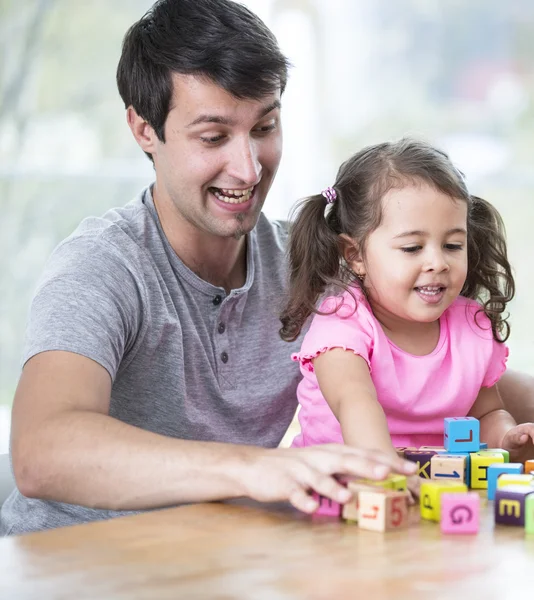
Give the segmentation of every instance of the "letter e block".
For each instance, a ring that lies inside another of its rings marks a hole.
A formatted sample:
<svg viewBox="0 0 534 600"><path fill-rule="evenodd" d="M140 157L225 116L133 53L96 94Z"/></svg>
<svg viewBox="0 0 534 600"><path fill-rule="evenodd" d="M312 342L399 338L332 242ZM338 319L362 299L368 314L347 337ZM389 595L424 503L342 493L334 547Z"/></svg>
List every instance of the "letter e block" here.
<svg viewBox="0 0 534 600"><path fill-rule="evenodd" d="M525 503L526 499L530 494L534 493L534 489L527 486L519 485L514 485L501 488L498 487L495 494L495 523L501 524L523 526L525 525Z"/></svg>

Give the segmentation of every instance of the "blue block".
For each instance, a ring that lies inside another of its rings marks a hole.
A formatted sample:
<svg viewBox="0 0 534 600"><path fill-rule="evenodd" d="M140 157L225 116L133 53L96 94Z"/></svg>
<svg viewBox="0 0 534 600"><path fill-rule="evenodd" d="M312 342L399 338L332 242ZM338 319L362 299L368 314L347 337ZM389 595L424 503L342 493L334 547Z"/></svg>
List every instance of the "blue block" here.
<svg viewBox="0 0 534 600"><path fill-rule="evenodd" d="M500 475L504 473L517 474L523 473L523 463L495 463L487 467L487 478L488 486L487 490L488 496L488 500L494 500L497 487L497 480Z"/></svg>
<svg viewBox="0 0 534 600"><path fill-rule="evenodd" d="M472 417L458 417L454 418L444 418L444 446L447 451L453 453L478 452L480 448L480 424L478 420Z"/></svg>
<svg viewBox="0 0 534 600"><path fill-rule="evenodd" d="M487 443L483 442L480 442L480 450L487 449L488 447Z"/></svg>

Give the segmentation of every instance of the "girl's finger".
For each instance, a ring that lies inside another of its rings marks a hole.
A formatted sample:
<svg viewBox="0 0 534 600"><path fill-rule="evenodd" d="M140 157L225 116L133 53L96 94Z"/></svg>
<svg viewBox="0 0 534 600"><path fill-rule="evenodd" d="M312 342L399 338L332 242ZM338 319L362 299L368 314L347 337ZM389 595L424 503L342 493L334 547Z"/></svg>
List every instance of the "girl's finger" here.
<svg viewBox="0 0 534 600"><path fill-rule="evenodd" d="M290 494L289 498L289 502L297 509L305 513L311 514L317 509L319 505L317 501L304 490L301 488L297 488Z"/></svg>

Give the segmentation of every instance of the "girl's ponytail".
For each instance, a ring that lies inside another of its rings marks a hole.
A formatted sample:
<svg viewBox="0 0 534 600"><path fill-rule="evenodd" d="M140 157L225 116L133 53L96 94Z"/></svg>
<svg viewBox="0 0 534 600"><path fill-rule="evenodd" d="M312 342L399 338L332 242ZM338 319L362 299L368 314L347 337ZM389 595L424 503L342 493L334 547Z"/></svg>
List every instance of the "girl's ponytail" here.
<svg viewBox="0 0 534 600"><path fill-rule="evenodd" d="M298 214L291 228L288 247L289 259L289 298L280 318L282 325L279 333L284 341L294 341L299 335L306 320L315 310L317 301L328 285L337 280L340 268L340 255L338 235L328 223L325 217L325 208L328 202L322 193L304 199L297 206ZM334 211L339 207L334 204L330 211ZM328 218L328 222L335 222L335 219Z"/></svg>

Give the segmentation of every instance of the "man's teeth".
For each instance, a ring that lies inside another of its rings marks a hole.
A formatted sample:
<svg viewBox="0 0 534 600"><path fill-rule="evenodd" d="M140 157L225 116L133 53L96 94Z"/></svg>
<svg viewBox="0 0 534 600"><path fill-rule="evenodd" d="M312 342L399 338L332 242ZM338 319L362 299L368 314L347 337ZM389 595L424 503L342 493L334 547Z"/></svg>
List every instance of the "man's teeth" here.
<svg viewBox="0 0 534 600"><path fill-rule="evenodd" d="M243 190L237 190L213 188L213 192L217 199L223 202L234 204L238 204L246 202L249 200L254 190L254 187Z"/></svg>
<svg viewBox="0 0 534 600"><path fill-rule="evenodd" d="M436 295L441 292L442 288L443 287L437 286L427 286L423 287L420 287L416 288L420 293L431 296Z"/></svg>

